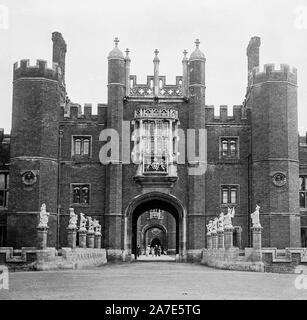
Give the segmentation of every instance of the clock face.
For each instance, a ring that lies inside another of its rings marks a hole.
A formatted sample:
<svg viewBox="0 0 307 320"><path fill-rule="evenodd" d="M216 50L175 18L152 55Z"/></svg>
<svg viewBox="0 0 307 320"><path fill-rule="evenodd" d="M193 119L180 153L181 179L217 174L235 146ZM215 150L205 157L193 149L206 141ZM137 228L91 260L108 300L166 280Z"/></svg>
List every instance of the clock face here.
<svg viewBox="0 0 307 320"><path fill-rule="evenodd" d="M25 172L24 172L22 176L22 180L24 184L29 186L35 184L37 180L37 178L35 174L31 171L27 171Z"/></svg>
<svg viewBox="0 0 307 320"><path fill-rule="evenodd" d="M283 186L285 185L287 181L286 176L282 173L277 173L275 174L274 175L272 179L274 184L274 185L279 186Z"/></svg>

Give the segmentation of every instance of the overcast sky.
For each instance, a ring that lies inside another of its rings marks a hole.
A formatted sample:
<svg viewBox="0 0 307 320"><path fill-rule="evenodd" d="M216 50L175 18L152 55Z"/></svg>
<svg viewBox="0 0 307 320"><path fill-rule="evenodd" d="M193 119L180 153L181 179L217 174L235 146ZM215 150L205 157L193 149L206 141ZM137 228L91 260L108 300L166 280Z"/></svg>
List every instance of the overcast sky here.
<svg viewBox="0 0 307 320"><path fill-rule="evenodd" d="M74 103L105 103L107 99L107 55L114 45L113 40L116 35L120 40L119 46L123 51L128 47L131 52L131 73L137 75L139 84L145 82L146 76L153 74L153 58L156 47L160 52L160 75L166 75L168 84L175 84L175 76L182 74L182 50L187 49L190 54L195 48L194 42L197 37L201 42L200 47L207 57L206 69L207 103L214 106L241 104L245 94L247 79L246 47L251 36L261 36L260 64L271 63L287 63L298 68L298 92L299 130L302 135L307 131L307 0L223 0L153 1L119 0L113 1L89 0L85 1L75 0L0 0L0 104L1 108L0 125L9 134L11 123L12 84L12 68L14 62L25 58L51 60L52 52L51 33L56 30L62 33L68 45L66 64L66 79L68 95ZM4 17L8 7L8 20Z"/></svg>

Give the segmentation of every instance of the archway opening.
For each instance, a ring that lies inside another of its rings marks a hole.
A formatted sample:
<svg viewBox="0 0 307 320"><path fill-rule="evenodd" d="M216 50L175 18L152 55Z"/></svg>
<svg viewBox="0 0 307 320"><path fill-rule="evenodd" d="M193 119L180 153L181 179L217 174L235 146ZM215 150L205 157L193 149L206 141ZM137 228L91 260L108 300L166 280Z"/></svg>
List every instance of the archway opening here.
<svg viewBox="0 0 307 320"><path fill-rule="evenodd" d="M144 213L154 210L160 210L170 215L174 222L174 228L173 233L175 241L173 254L176 254L180 260L185 259L186 243L186 224L184 210L179 200L172 196L158 192L154 192L146 194L137 197L131 202L126 211L126 228L125 249L129 252L137 256L137 247L142 245L137 241L141 239L138 236L138 220ZM154 226L147 226L147 228L153 227L157 228L160 227L165 233L166 229L165 226L157 224Z"/></svg>

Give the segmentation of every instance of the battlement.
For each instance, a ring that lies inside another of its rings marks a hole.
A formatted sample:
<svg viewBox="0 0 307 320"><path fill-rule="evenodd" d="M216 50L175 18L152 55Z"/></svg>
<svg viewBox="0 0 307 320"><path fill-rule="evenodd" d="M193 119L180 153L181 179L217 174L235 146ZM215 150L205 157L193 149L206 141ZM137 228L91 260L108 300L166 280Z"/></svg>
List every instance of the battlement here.
<svg viewBox="0 0 307 320"><path fill-rule="evenodd" d="M137 84L137 75L130 75L130 96L137 97L154 97L154 76L147 76L147 84ZM182 76L176 76L176 84L172 85L166 84L166 76L159 76L159 97L182 97Z"/></svg>
<svg viewBox="0 0 307 320"><path fill-rule="evenodd" d="M233 114L229 116L229 108L227 105L223 105L219 106L219 114L215 116L214 109L215 109L214 105L206 105L205 108L205 119L206 123L222 123L226 122L233 123L248 123L250 119L250 110L245 108L241 105L234 105L233 108Z"/></svg>
<svg viewBox="0 0 307 320"><path fill-rule="evenodd" d="M106 121L107 111L107 105L105 104L97 104L97 114L93 114L93 105L88 103L84 104L83 107L79 104L73 103L69 103L64 106L61 107L61 119L64 121L83 121L81 120L90 121L95 121L101 123L102 123Z"/></svg>
<svg viewBox="0 0 307 320"><path fill-rule="evenodd" d="M290 82L294 84L297 84L297 69L293 67L294 68L290 68L290 66L286 64L280 64L280 65L279 69L275 68L275 64L265 64L262 71L261 69L260 71L259 67L254 67L253 70L252 80L252 84L263 83L261 82L272 81L285 81Z"/></svg>
<svg viewBox="0 0 307 320"><path fill-rule="evenodd" d="M51 67L47 65L47 61L43 60L36 60L36 64L35 65L31 65L29 59L24 59L19 62L14 63L14 80L25 77L31 77L44 78L59 81L61 77L61 69L58 65L57 63L53 63Z"/></svg>

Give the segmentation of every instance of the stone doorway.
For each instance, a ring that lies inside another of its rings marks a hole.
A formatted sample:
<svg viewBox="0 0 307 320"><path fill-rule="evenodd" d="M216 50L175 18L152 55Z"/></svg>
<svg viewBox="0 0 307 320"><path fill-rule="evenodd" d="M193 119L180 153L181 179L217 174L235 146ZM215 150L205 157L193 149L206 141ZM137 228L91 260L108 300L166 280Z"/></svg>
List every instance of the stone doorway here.
<svg viewBox="0 0 307 320"><path fill-rule="evenodd" d="M185 211L180 201L173 196L159 192L150 192L137 197L133 199L126 210L125 223L125 237L124 241L125 245L125 250L128 256L132 254L136 257L137 247L141 243L138 243L138 220L141 215L152 210L162 210L169 213L173 218L175 222L175 228L174 232L175 240L174 255L177 261L186 261L186 216ZM158 228L158 225L155 226L147 226L146 232L151 228ZM165 226L159 226L160 228L165 229ZM160 238L156 236L155 238Z"/></svg>

